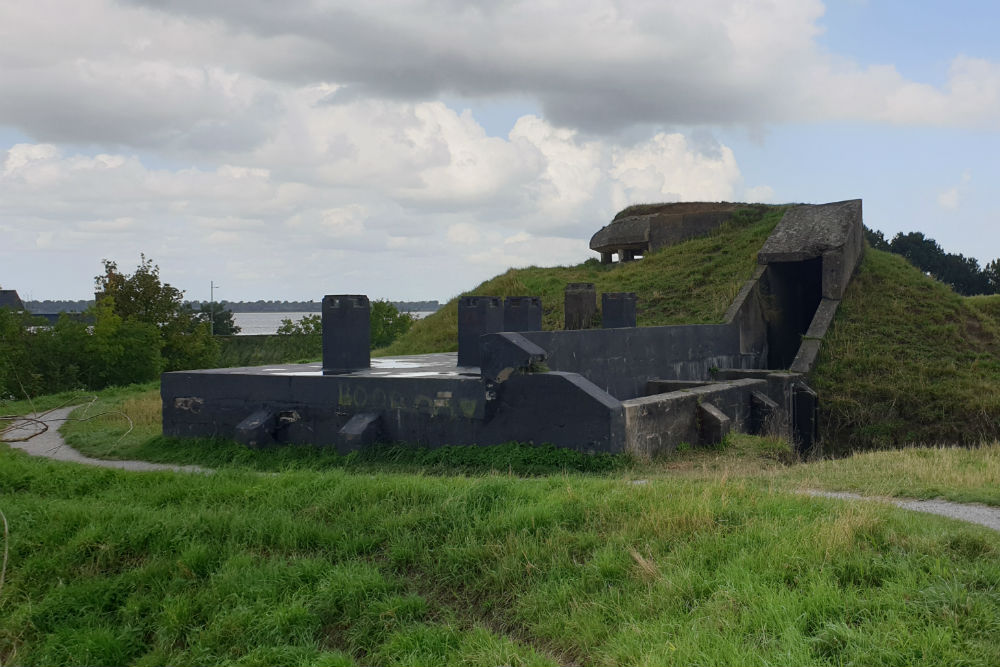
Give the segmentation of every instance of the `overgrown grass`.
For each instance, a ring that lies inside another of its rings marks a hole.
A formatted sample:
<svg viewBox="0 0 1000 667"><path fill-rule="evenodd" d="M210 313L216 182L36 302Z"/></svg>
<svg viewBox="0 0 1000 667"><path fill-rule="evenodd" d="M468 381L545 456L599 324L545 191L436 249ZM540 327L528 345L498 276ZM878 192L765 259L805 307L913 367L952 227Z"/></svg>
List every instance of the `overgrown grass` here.
<svg viewBox="0 0 1000 667"><path fill-rule="evenodd" d="M695 239L653 253L636 262L603 265L595 259L570 267L511 269L463 294L502 296L533 295L541 297L543 308L543 329L560 329L564 326L563 295L566 284L573 282L592 282L598 292L635 292L638 297L638 324L642 326L719 322L745 281L750 278L756 266L756 253L785 211L782 207L763 207L739 216L707 237ZM378 355L413 354L457 350L457 296L435 313L415 323L409 332L387 348L377 351Z"/></svg>
<svg viewBox="0 0 1000 667"><path fill-rule="evenodd" d="M11 526L11 562L0 606L0 660L9 664L599 664L995 664L1000 658L995 632L1000 628L1000 537L983 529L879 506L797 497L747 479L650 479L645 484L573 475L534 479L376 474L298 470L271 477L233 470L209 476L105 471L36 460L4 450L0 454L0 499Z"/></svg>
<svg viewBox="0 0 1000 667"><path fill-rule="evenodd" d="M237 367L281 363L301 362L320 358L322 353L321 336L295 335L250 335L218 337L220 345L218 367Z"/></svg>
<svg viewBox="0 0 1000 667"><path fill-rule="evenodd" d="M783 472L782 479L804 487L855 491L865 495L919 498L942 498L957 502L977 502L1000 507L1000 443L993 442L971 447L913 447L891 451L861 452L847 458L823 461L791 468Z"/></svg>
<svg viewBox="0 0 1000 667"><path fill-rule="evenodd" d="M811 379L821 398L821 433L830 452L915 444L974 444L1000 436L1000 323L996 318L995 297L966 299L919 271L899 256L868 249L860 270L850 284L831 329L825 339Z"/></svg>

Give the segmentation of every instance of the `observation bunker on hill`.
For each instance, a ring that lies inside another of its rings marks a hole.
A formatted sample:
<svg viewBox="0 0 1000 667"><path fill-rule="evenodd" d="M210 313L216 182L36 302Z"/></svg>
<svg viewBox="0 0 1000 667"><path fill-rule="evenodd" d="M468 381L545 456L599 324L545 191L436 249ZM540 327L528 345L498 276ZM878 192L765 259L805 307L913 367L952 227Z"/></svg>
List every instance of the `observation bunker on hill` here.
<svg viewBox="0 0 1000 667"><path fill-rule="evenodd" d="M807 375L863 250L862 200L790 207L758 253L758 266L727 311L722 324L636 327L636 296L627 292L602 294L603 326L594 329L597 296L592 284L567 284L565 299L567 330L541 331L541 300L537 297L464 296L459 303L458 352L371 359L369 352L369 302L365 295L328 295L323 298L323 362L319 363L171 372L162 374L163 433L171 437L230 437L255 448L294 443L333 446L343 453L377 442L400 442L423 446L492 445L510 441L546 443L587 452L630 453L642 458L673 450L681 443L716 443L730 431L783 434L807 449L816 439L817 394L808 386ZM739 205L727 205L726 215L739 210Z"/></svg>

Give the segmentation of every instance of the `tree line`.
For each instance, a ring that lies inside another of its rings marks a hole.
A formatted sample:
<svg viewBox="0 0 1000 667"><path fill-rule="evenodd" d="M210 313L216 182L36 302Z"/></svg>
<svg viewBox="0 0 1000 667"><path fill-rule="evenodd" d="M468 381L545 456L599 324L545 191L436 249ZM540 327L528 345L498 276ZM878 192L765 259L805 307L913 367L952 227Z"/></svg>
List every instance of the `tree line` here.
<svg viewBox="0 0 1000 667"><path fill-rule="evenodd" d="M891 240L887 240L881 231L872 230L865 227L865 237L871 247L903 256L912 264L927 274L948 285L956 292L963 295L995 294L1000 293L1000 259L995 259L981 268L977 259L959 254L945 252L935 240L927 237L922 232L897 233Z"/></svg>
<svg viewBox="0 0 1000 667"><path fill-rule="evenodd" d="M131 275L120 270L115 262L103 259L103 272L95 278L96 299L85 311L87 318L72 317L64 311L54 326L48 326L48 320L8 308L0 308L0 400L78 389L93 389L153 380L162 372L216 367L220 349L218 336L239 333L231 312L218 303L184 302L182 291L161 280L158 266L141 254L139 265ZM372 345L378 347L386 345L407 330L414 320L387 301L372 301ZM308 316L296 324L286 319L282 334L318 336L321 331L320 316Z"/></svg>
<svg viewBox="0 0 1000 667"><path fill-rule="evenodd" d="M252 312L321 312L321 302L312 300L306 301L280 301L268 300L246 301L231 301L221 300L214 303L221 308L235 313ZM53 313L70 312L81 313L95 305L93 300L33 300L24 302L25 308L34 313ZM435 312L442 306L436 299L426 301L389 301L399 312ZM211 303L198 300L192 300L183 302L196 310L204 306L209 307Z"/></svg>

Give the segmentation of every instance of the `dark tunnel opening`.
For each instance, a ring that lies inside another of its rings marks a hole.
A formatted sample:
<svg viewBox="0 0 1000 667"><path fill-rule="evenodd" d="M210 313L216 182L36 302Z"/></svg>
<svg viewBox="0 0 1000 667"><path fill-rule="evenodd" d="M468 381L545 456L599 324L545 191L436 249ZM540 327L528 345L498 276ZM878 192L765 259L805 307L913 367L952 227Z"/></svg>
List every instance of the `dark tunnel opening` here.
<svg viewBox="0 0 1000 667"><path fill-rule="evenodd" d="M768 295L767 331L768 347L768 368L785 369L791 365L800 346L802 337L808 329L822 298L822 258L818 257L798 262L775 262L768 265L766 276L766 283Z"/></svg>

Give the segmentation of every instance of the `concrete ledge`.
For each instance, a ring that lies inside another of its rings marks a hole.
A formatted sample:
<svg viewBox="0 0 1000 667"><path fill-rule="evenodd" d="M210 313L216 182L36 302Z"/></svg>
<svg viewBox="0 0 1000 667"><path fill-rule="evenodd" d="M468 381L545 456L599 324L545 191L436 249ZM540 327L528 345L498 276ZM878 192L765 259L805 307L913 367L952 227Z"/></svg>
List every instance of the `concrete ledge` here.
<svg viewBox="0 0 1000 667"><path fill-rule="evenodd" d="M755 391L768 393L768 383L766 379L741 379L731 381L719 382L684 390L623 401L625 437L625 450L641 460L674 451L680 443L697 444L703 443L703 419L707 409L701 406L710 405L731 422L728 427L721 426L722 417L716 417L718 429L748 431L751 420L751 394Z"/></svg>

